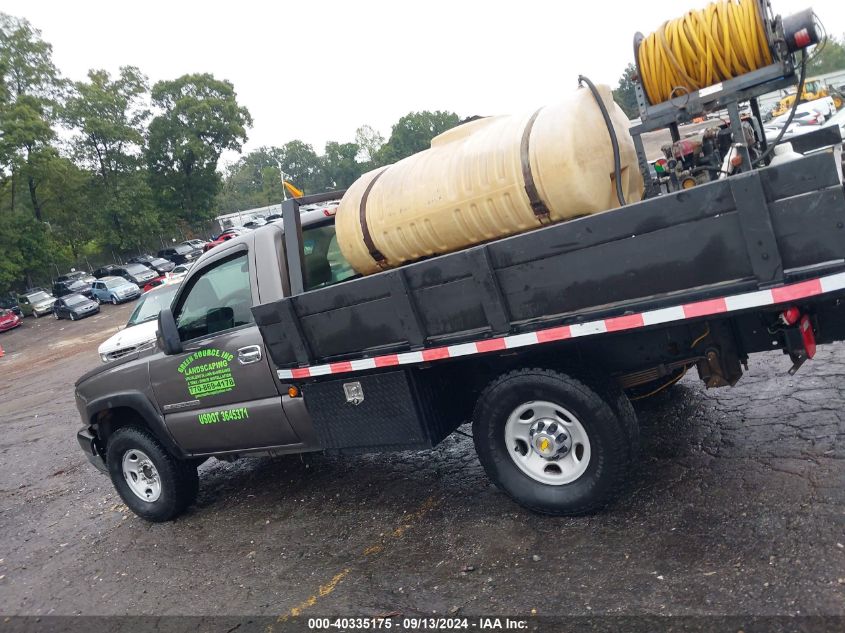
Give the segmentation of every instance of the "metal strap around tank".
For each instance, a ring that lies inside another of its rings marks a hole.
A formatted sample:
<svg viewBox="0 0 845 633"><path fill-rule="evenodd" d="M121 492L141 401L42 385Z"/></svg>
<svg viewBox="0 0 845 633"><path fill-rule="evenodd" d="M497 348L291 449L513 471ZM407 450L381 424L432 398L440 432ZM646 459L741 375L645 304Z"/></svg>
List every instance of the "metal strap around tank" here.
<svg viewBox="0 0 845 633"><path fill-rule="evenodd" d="M368 226L366 209L368 198L373 187L377 180L387 171L390 167L386 168L373 178L367 186L362 196L359 209L359 215L362 232L365 245L377 266L383 269L387 268L387 259L378 249L374 242Z"/></svg>
<svg viewBox="0 0 845 633"><path fill-rule="evenodd" d="M520 150L520 157L525 191L528 196L531 208L538 220L542 223L549 221L550 217L550 211L541 198L535 183L530 164L530 137L533 126L542 108L539 108L531 117L525 127L521 141Z"/></svg>

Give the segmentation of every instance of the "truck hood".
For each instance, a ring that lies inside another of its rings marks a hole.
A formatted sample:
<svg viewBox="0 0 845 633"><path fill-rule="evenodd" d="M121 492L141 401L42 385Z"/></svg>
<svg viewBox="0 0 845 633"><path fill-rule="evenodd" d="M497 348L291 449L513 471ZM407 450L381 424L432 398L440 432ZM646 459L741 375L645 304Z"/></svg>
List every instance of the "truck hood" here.
<svg viewBox="0 0 845 633"><path fill-rule="evenodd" d="M124 349L137 347L155 341L158 324L156 319L125 328L112 336L101 344L98 348L98 352L101 356L105 354L110 354Z"/></svg>

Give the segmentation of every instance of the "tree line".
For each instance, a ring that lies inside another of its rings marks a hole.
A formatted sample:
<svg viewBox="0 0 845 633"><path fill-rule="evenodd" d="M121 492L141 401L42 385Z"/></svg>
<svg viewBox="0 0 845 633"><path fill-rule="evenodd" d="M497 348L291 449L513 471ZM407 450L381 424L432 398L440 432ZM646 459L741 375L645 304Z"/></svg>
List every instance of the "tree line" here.
<svg viewBox="0 0 845 633"><path fill-rule="evenodd" d="M208 232L211 218L221 213L277 203L283 199L282 176L307 192L345 188L365 171L394 161L427 147L432 137L459 123L459 116L450 112L412 112L398 120L387 142L369 126L360 127L352 143L328 142L320 155L309 145L296 139L278 147L264 147L241 157L221 173L217 167L224 151L240 152L253 121L248 109L239 103L233 84L207 73L194 73L152 84L139 68L125 65L115 74L92 68L83 81L66 80L53 62L51 46L27 20L0 13L0 292L46 283L69 268L93 266Z"/></svg>

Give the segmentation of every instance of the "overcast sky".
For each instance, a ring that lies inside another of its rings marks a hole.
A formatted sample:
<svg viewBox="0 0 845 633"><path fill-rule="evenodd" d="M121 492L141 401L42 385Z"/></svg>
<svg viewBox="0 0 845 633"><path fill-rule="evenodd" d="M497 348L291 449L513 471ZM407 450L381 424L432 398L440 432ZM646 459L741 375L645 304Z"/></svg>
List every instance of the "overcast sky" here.
<svg viewBox="0 0 845 633"><path fill-rule="evenodd" d="M319 153L327 140L350 141L361 124L370 124L388 138L392 123L411 110L452 110L463 116L522 112L553 101L574 88L579 72L598 82L615 84L626 64L633 59L632 42L635 31L650 32L665 20L706 5L704 0L657 2L653 0L532 1L399 0L391 2L310 0L195 2L189 0L89 1L0 0L1 11L30 20L53 46L55 62L66 78L83 79L90 68L104 68L113 73L122 65L136 65L154 82L192 72L209 72L234 84L240 103L249 109L254 119L246 149L282 144L296 137L312 144ZM845 33L845 0L816 0L812 5L830 33ZM771 0L775 12L786 15L807 7L810 0Z"/></svg>

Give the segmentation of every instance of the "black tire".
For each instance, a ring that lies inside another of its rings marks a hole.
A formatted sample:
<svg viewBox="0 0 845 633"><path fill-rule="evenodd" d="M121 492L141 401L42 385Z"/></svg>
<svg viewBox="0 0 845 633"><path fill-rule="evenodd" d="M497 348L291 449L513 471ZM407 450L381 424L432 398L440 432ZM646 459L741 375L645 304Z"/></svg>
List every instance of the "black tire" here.
<svg viewBox="0 0 845 633"><path fill-rule="evenodd" d="M118 300L116 296L112 296L111 299L111 303L114 305L118 305Z"/></svg>
<svg viewBox="0 0 845 633"><path fill-rule="evenodd" d="M196 465L187 461L180 460L167 451L157 439L146 430L132 426L119 428L108 440L106 455L108 469L112 482L122 499L131 510L140 517L151 522L165 522L175 518L194 502L197 496L199 484ZM134 493L124 477L122 466L123 456L134 450L143 451L150 459L158 472L161 483L161 493L157 500L150 502L142 499Z"/></svg>
<svg viewBox="0 0 845 633"><path fill-rule="evenodd" d="M39 318L37 311L33 310L33 314L32 312L34 318L37 319Z"/></svg>
<svg viewBox="0 0 845 633"><path fill-rule="evenodd" d="M76 321L77 318L75 313L74 312L70 312L70 320L72 321Z"/></svg>
<svg viewBox="0 0 845 633"><path fill-rule="evenodd" d="M619 495L635 463L639 447L639 430L635 413L623 391L610 382L591 380L587 383L562 373L545 369L523 369L504 374L489 384L480 395L473 416L473 437L478 456L490 479L518 503L536 512L559 516L573 516L593 513L605 507ZM574 481L558 485L544 483L524 472L515 462L505 441L505 427L509 416L521 405L535 401L553 402L571 412L578 420L589 438L591 455L585 471Z"/></svg>

